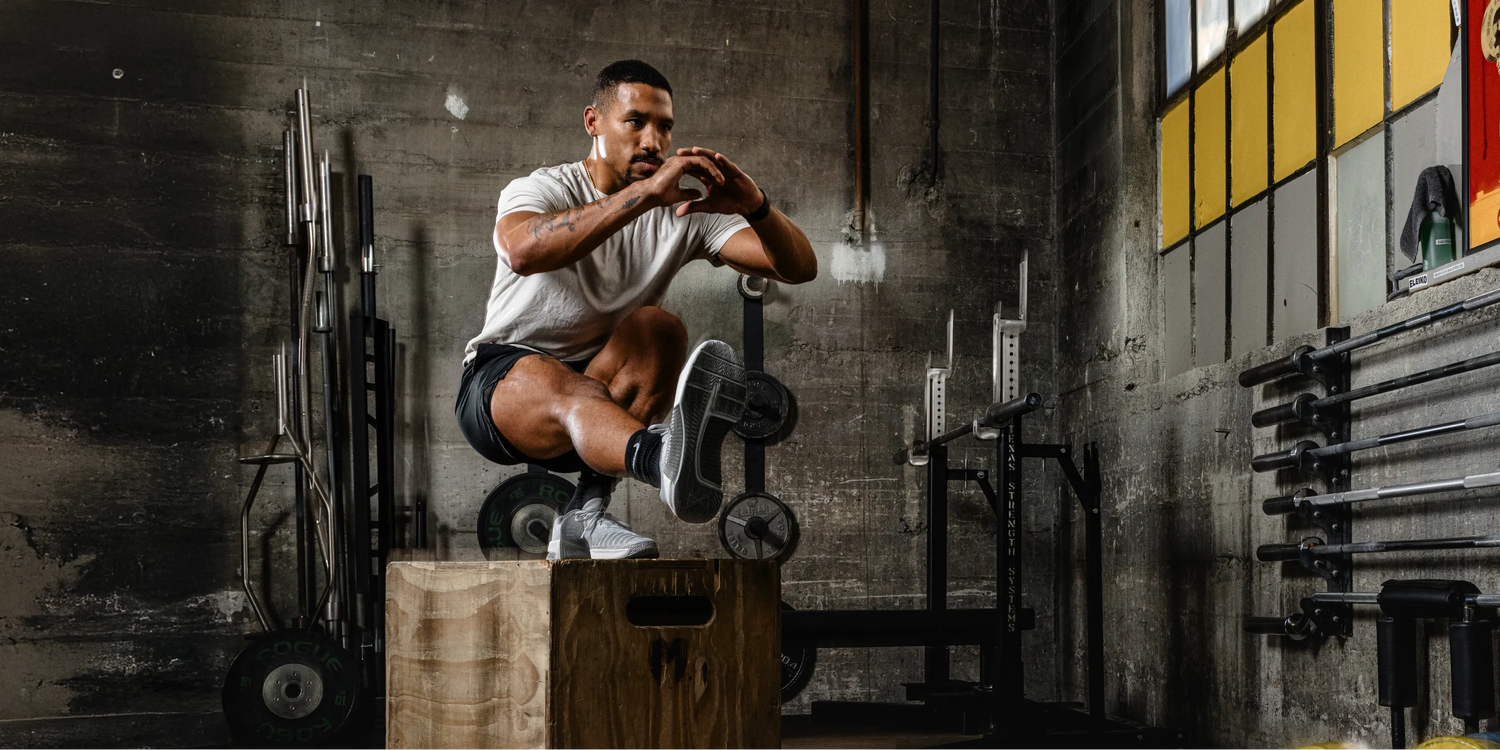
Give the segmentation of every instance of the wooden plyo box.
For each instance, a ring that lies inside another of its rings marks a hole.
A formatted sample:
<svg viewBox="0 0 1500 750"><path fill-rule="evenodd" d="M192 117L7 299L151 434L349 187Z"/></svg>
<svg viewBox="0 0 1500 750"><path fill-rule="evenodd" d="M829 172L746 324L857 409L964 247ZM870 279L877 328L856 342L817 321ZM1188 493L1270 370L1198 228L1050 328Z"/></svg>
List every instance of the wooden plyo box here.
<svg viewBox="0 0 1500 750"><path fill-rule="evenodd" d="M386 743L389 748L628 747L780 747L780 577L775 562L735 560L392 562L386 567Z"/></svg>

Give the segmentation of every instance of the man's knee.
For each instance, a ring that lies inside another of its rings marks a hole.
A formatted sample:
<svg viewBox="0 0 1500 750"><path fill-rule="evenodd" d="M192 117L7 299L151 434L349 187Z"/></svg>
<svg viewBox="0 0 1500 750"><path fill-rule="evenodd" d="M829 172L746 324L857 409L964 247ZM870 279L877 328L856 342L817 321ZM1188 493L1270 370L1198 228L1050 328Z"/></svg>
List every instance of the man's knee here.
<svg viewBox="0 0 1500 750"><path fill-rule="evenodd" d="M687 339L687 331L681 320L673 314L655 306L645 306L632 313L629 319L633 325L638 326L650 336L662 343L673 343L685 347Z"/></svg>

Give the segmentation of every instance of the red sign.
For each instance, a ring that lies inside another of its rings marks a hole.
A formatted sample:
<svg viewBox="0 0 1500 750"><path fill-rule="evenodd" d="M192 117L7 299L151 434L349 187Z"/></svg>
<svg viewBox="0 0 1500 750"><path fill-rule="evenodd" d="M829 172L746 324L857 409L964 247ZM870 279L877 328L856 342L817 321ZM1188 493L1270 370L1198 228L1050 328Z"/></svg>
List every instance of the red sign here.
<svg viewBox="0 0 1500 750"><path fill-rule="evenodd" d="M1500 239L1500 0L1467 0L1467 40L1468 108L1469 234L1470 248L1477 248Z"/></svg>

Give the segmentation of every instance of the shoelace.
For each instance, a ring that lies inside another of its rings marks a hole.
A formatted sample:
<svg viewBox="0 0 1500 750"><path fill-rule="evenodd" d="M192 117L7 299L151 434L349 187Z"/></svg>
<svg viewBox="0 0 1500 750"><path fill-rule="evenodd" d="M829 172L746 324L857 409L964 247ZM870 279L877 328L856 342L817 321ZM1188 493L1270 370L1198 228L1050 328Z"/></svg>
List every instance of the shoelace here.
<svg viewBox="0 0 1500 750"><path fill-rule="evenodd" d="M594 531L600 523L607 519L616 526L627 531L633 531L632 527L626 522L614 516L601 507L596 510L590 511L586 509L580 512L592 513L593 518L585 522L585 527L590 533Z"/></svg>

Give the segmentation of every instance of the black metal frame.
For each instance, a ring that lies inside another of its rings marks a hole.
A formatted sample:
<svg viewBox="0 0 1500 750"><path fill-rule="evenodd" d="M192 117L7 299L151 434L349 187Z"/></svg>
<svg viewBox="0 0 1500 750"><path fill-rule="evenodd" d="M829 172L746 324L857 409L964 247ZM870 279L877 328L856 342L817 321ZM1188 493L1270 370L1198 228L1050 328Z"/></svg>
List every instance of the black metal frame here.
<svg viewBox="0 0 1500 750"><path fill-rule="evenodd" d="M376 317L375 272L373 262L373 214L371 178L367 175L358 176L361 244L366 257L361 275L361 310L350 315L349 364L350 389L351 493L354 520L350 550L353 559L355 586L355 618L359 633L358 649L366 683L378 695L384 695L384 571L390 550L399 545L395 536L394 457L395 391L395 331L386 320ZM374 484L369 456L372 427L375 444Z"/></svg>
<svg viewBox="0 0 1500 750"><path fill-rule="evenodd" d="M1351 388L1351 359L1349 351L1335 351L1329 348L1349 339L1349 328L1328 328L1326 332L1326 350L1334 353L1314 360L1310 356L1304 373L1323 385L1327 396L1350 392ZM1299 461L1295 469L1322 481L1327 494L1352 490L1352 454L1341 453L1309 461ZM1304 568L1324 579L1329 592L1347 593L1351 590L1353 575L1353 556L1349 554L1326 556L1301 555L1297 560ZM1302 605L1305 617L1321 634L1346 636L1352 635L1352 607L1346 603L1314 602L1304 598ZM1341 505L1308 509L1302 516L1322 529L1331 544L1342 544L1352 541L1352 505ZM1344 440L1352 440L1351 403L1344 401L1320 412L1324 431L1331 435L1342 435Z"/></svg>
<svg viewBox="0 0 1500 750"><path fill-rule="evenodd" d="M1072 445L1025 443L1020 416L1003 425L995 442L999 473L999 494L986 470L950 466L947 444L930 445L926 484L927 544L926 607L921 610L802 610L782 612L783 639L787 644L824 647L925 646L924 682L907 684L907 698L923 705L838 702L813 702L812 715L829 719L881 723L933 722L970 733L985 733L982 745L1077 744L1081 746L1168 746L1182 742L1182 733L1143 726L1106 716L1104 703L1101 485L1098 447L1094 442L1084 446L1081 471L1073 459ZM1025 698L1022 633L1035 627L1035 610L1024 606L1022 578L1023 459L1056 460L1084 512L1086 569L1088 711L1082 714L1069 704L1042 704ZM948 493L949 483L975 481L997 515L996 562L997 601L994 608L947 609ZM980 683L957 682L950 679L949 648L955 645L981 645Z"/></svg>

